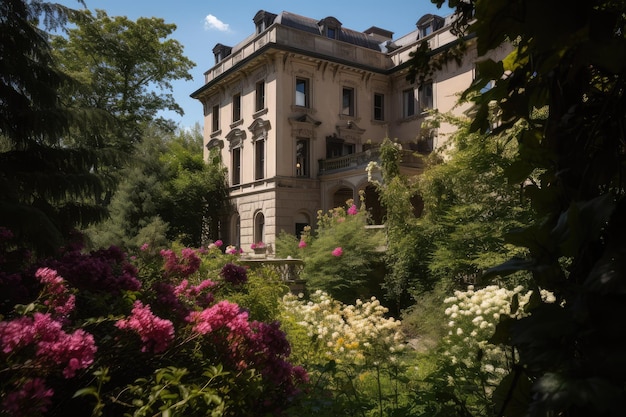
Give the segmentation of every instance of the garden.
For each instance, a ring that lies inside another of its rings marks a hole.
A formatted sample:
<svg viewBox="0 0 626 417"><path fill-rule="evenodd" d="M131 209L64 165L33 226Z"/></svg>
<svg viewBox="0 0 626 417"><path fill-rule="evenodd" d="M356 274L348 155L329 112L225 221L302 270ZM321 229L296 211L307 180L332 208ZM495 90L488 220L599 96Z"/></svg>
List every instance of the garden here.
<svg viewBox="0 0 626 417"><path fill-rule="evenodd" d="M451 65L470 46L481 56L508 41L514 51L501 63L486 59L476 63L476 78L460 99L473 105L464 118L432 113L433 123L454 123L458 131L424 161L427 168L417 178L400 175L400 146L389 137L367 170L381 172L382 180L372 179L386 212L385 229L371 230L363 198L325 212L299 236L282 234L275 245L277 256L303 259L306 290L294 294L272 269L243 267L240 248L219 240L219 220L225 211L225 174L214 154L203 160L201 130L178 131L156 115L160 109L178 109L169 93L146 93L147 85L171 86L170 81L188 77L191 64L176 41L161 40L175 29L160 19L109 18L103 11L93 16L43 1L6 0L0 3L0 242L0 417L90 416L94 417L253 416L397 416L618 417L626 410L626 284L625 134L626 130L626 11L622 1L449 1L459 42L439 55L420 47L407 64L408 77L413 83L431 76L443 65ZM143 48L99 50L104 66L86 58L105 40L123 35ZM120 78L138 80L133 91L118 83ZM71 22L67 38L54 37L50 31L61 30ZM418 198L424 205L419 217L413 205ZM136 67L114 65L138 59Z"/></svg>

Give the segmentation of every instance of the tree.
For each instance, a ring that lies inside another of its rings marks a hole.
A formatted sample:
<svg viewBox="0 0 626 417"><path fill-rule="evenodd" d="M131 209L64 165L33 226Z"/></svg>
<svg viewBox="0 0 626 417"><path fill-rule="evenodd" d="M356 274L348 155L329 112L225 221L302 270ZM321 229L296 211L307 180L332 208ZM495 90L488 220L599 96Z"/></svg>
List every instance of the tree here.
<svg viewBox="0 0 626 417"><path fill-rule="evenodd" d="M168 151L161 156L160 161L165 168L169 179L163 185L163 192L160 196L160 215L170 225L169 236L188 245L199 246L205 239L217 240L219 231L218 224L225 213L228 190L225 178L225 169L221 163L218 155L211 153L209 161L204 161L202 152L203 138L200 126L196 125L193 131L179 131L177 136L167 143Z"/></svg>
<svg viewBox="0 0 626 417"><path fill-rule="evenodd" d="M104 190L105 181L92 170L101 162L100 155L82 148L67 146L63 141L71 123L81 119L81 115L69 110L59 101L59 91L72 82L56 66L48 41L48 34L38 26L41 17L47 29L59 28L76 13L72 10L52 3L39 1L5 0L0 5L0 135L0 222L15 233L18 244L43 252L51 252L65 243L74 228L92 223L102 218L104 211L94 203L93 197Z"/></svg>
<svg viewBox="0 0 626 417"><path fill-rule="evenodd" d="M202 145L202 135L198 124L192 131L180 130L173 134L154 126L146 130L141 143L136 146L134 166L125 167L120 175L122 179L110 205L111 218L88 232L96 248L113 244L129 248L137 248L146 242L155 246L168 240L178 240L183 244L199 247L206 238L217 239L218 224L224 212L227 193L224 168L216 158L207 163L203 160Z"/></svg>
<svg viewBox="0 0 626 417"><path fill-rule="evenodd" d="M180 114L184 113L170 92L172 80L191 79L189 71L195 64L183 55L183 47L178 41L168 38L177 27L173 24L168 24L157 18L139 18L135 22L125 17L109 17L104 10L96 10L95 17L90 10L74 16L71 21L75 26L66 30L66 36L56 36L53 41L55 54L65 72L80 81L80 87L66 91L68 103L75 107L92 107L100 110L109 116L109 122L114 125L109 129L82 131L74 140L84 145L98 148L111 146L128 152L141 139L143 132L149 124L155 122L162 128L173 131L173 124L157 114L163 110L172 110Z"/></svg>
<svg viewBox="0 0 626 417"><path fill-rule="evenodd" d="M521 232L509 235L508 241L528 250L528 256L515 258L491 270L490 276L504 276L524 269L532 273L534 290L547 289L555 294L557 303L545 304L536 297L531 302L531 314L520 319L504 321L496 333L496 340L508 343L516 350L518 363L496 392L498 415L516 415L621 416L626 405L626 363L624 359L626 322L614 319L626 314L626 237L626 205L624 185L626 162L624 156L626 117L626 3L609 0L594 0L583 2L524 0L514 2L488 1L484 2L449 0L449 6L456 9L459 34L475 33L479 56L506 41L513 42L514 50L504 62L484 61L478 65L479 76L465 96L475 100L477 112L471 128L495 135L517 124L524 126L517 138L519 144L514 162L506 172L512 181L525 183L524 192L538 213L535 222ZM495 102L500 125L494 129L490 119ZM482 95L476 93L493 79L496 86ZM546 110L547 116L538 116L537 109ZM432 0L440 6L445 0Z"/></svg>

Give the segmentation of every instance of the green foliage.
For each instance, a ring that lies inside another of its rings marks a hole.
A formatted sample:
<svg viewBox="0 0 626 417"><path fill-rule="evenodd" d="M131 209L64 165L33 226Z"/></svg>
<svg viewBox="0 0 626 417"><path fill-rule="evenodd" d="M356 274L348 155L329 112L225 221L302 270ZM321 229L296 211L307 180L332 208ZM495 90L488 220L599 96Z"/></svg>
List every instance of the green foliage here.
<svg viewBox="0 0 626 417"><path fill-rule="evenodd" d="M165 129L173 131L172 123L157 115L161 110L171 110L182 115L182 110L171 94L171 81L179 79L191 79L189 71L195 64L183 55L183 47L178 41L168 38L177 27L158 18L140 18L134 21L124 17L109 17L104 10L91 11L86 10L70 19L74 26L66 30L66 35L53 37L53 45L56 59L60 62L63 71L79 81L78 87L66 91L66 99L70 106L95 108L109 116L107 125L99 125L100 129L83 130L72 139L85 146L98 148L111 146L127 152L132 150L132 146L140 141L147 126L153 122Z"/></svg>
<svg viewBox="0 0 626 417"><path fill-rule="evenodd" d="M380 248L384 246L385 242L384 234L379 230L366 228L367 222L367 216L365 210L361 209L355 214L348 214L347 210L353 206L352 201L348 201L347 208L338 207L326 213L319 212L317 227L314 234L306 234L303 238L307 246L301 250L305 264L302 277L307 281L307 288L312 291L319 289L326 291L338 300L349 303L360 297L366 297L372 294L377 294L384 273L380 270L382 255Z"/></svg>
<svg viewBox="0 0 626 417"><path fill-rule="evenodd" d="M419 192L424 201L425 211L424 222L430 224L429 229L435 231L435 241L429 269L436 280L453 278L458 282L473 282L482 275L483 271L513 256L521 255L523 252L510 245L505 244L504 238L507 233L529 224L533 214L529 205L521 197L519 184L508 181L505 173L512 164L517 144L514 139L520 128L512 128L496 138L469 132L469 122L442 116L455 123L458 128L440 152L445 159L442 163L430 167L419 179Z"/></svg>
<svg viewBox="0 0 626 417"><path fill-rule="evenodd" d="M425 172L412 179L399 174L399 153L392 151L398 147L388 139L383 142L381 154L383 182L378 185L381 201L387 211L388 250L386 256L390 271L385 280L386 296L403 307L409 305L409 295L414 299L424 292L433 290L437 283L445 280L447 287L476 281L486 269L512 256L522 254L520 250L503 242L505 234L529 223L532 216L531 207L521 199L519 184L507 182L506 171L512 164L516 143L513 138L519 127L503 132L497 139L469 131L469 121L446 115L436 114L434 124L443 121L457 125L457 131L447 139L446 144L428 156ZM417 195L423 202L423 216L415 218L412 202Z"/></svg>
<svg viewBox="0 0 626 417"><path fill-rule="evenodd" d="M505 172L514 181L525 181L523 190L538 215L532 226L508 236L508 242L526 249L529 256L517 257L493 269L488 277L503 276L522 270L532 273L532 286L552 290L562 308L538 303L529 316L521 318L508 328L506 340L518 351L518 368L527 371L523 379L516 370L506 381L501 409L511 416L578 415L617 416L623 414L626 395L623 381L626 365L623 357L625 325L614 320L625 313L626 295L624 283L626 240L623 233L626 210L624 183L626 164L623 154L626 126L626 98L624 86L626 79L626 4L609 0L578 2L526 0L521 2L490 1L465 3L451 0L449 4L457 9L459 27L475 33L478 53L483 54L509 39L514 40L512 53L502 62L485 61L479 68L479 76L465 95L475 101L476 115L471 128L496 135L515 126L522 126L517 138L519 145L513 162ZM495 129L490 119L494 105L501 123ZM493 79L496 86L483 94L476 93ZM518 406L509 409L514 398Z"/></svg>
<svg viewBox="0 0 626 417"><path fill-rule="evenodd" d="M107 179L93 170L104 160L102 155L83 148L68 146L64 140L73 122L88 123L81 113L69 110L59 99L60 91L73 82L56 67L48 41L48 33L37 26L41 18L47 28L57 29L76 13L72 10L52 3L37 1L7 0L0 4L0 77L3 81L0 93L0 216L2 224L11 229L22 245L43 253L51 253L59 246L66 244L73 229L101 220L106 212L95 203L95 197L106 189Z"/></svg>
<svg viewBox="0 0 626 417"><path fill-rule="evenodd" d="M208 238L216 238L217 229L215 225L225 209L227 189L224 168L220 163L204 163L202 149L202 136L198 125L191 131L179 131L174 135L156 128L147 129L143 142L136 147L135 165L122 170L122 179L116 192L111 199L109 220L89 230L89 234L95 247L105 247L112 244L135 249L146 243L163 245L168 241L177 241L190 246L199 246Z"/></svg>
<svg viewBox="0 0 626 417"><path fill-rule="evenodd" d="M248 282L243 285L238 287L236 291L231 292L221 295L225 298L242 306L246 306L251 319L260 321L269 322L277 320L280 316L282 308L281 298L290 290L282 281L276 272L270 268L263 267L248 270Z"/></svg>

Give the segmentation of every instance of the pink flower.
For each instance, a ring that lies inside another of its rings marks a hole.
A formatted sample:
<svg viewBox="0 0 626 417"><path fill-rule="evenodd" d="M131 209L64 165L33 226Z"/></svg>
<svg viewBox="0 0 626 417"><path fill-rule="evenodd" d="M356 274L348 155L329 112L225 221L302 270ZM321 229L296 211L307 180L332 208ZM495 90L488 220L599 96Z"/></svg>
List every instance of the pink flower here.
<svg viewBox="0 0 626 417"><path fill-rule="evenodd" d="M216 240L214 243L215 246L219 248L219 247L223 246L223 241L221 240Z"/></svg>
<svg viewBox="0 0 626 417"><path fill-rule="evenodd" d="M65 280L54 270L49 268L40 268L35 272L35 277L45 286L42 294L48 296L44 303L44 305L51 307L57 315L66 316L75 309L75 296L70 293L65 284Z"/></svg>
<svg viewBox="0 0 626 417"><path fill-rule="evenodd" d="M188 248L181 249L181 256L180 260L173 250L161 250L160 253L165 262L164 269L169 274L182 276L183 277L187 277L194 273L199 269L201 262L194 249Z"/></svg>
<svg viewBox="0 0 626 417"><path fill-rule="evenodd" d="M239 252L235 246L231 245L230 245L226 247L225 253L228 254L235 255L239 253Z"/></svg>
<svg viewBox="0 0 626 417"><path fill-rule="evenodd" d="M348 210L347 213L350 215L356 215L358 213L358 209L357 209L356 205L353 204Z"/></svg>
<svg viewBox="0 0 626 417"><path fill-rule="evenodd" d="M121 329L127 329L136 332L140 337L143 343L142 352L146 352L151 349L154 353L159 353L165 351L170 343L174 338L174 327L171 321L160 318L154 315L150 309L150 305L144 306L141 301L137 300L128 319L118 321L115 326Z"/></svg>
<svg viewBox="0 0 626 417"><path fill-rule="evenodd" d="M8 354L17 349L30 345L33 341L35 337L35 330L33 326L33 320L29 317L23 317L8 321L0 321L0 343L2 348L2 352Z"/></svg>
<svg viewBox="0 0 626 417"><path fill-rule="evenodd" d="M300 248L305 248L307 245L306 241L302 240L300 240L298 246Z"/></svg>
<svg viewBox="0 0 626 417"><path fill-rule="evenodd" d="M149 245L148 243L144 243L140 248L141 251L147 251L149 249Z"/></svg>
<svg viewBox="0 0 626 417"><path fill-rule="evenodd" d="M79 329L70 334L64 332L60 323L56 321L48 314L35 313L33 325L37 338L37 343L36 356L46 361L50 361L58 365L66 364L62 374L66 378L70 378L74 377L77 370L85 369L92 364L97 350L93 336L81 329Z"/></svg>
<svg viewBox="0 0 626 417"><path fill-rule="evenodd" d="M336 257L341 257L343 254L343 249L341 247L337 247L332 251L332 255Z"/></svg>
<svg viewBox="0 0 626 417"><path fill-rule="evenodd" d="M191 312L187 319L193 326L193 331L203 335L223 328L227 328L233 333L241 335L247 334L250 329L250 325L248 321L248 312L242 311L237 304L224 300L200 312Z"/></svg>
<svg viewBox="0 0 626 417"><path fill-rule="evenodd" d="M51 397L55 394L53 390L46 387L44 379L38 378L28 379L22 383L16 391L8 392L2 403L2 409L12 416L17 417L36 415L41 415L47 411L51 403Z"/></svg>

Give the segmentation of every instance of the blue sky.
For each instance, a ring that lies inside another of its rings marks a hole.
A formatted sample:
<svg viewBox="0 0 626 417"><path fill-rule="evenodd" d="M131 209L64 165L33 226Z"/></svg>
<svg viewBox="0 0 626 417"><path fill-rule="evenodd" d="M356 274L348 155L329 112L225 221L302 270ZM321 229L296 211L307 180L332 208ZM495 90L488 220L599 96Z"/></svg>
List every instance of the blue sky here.
<svg viewBox="0 0 626 417"><path fill-rule="evenodd" d="M161 17L168 23L175 23L178 27L171 37L184 44L184 54L196 64L191 73L194 78L190 81L177 81L173 83L173 95L186 114L182 117L172 112L166 115L182 127L192 126L197 122L203 124L202 105L188 96L203 85L203 73L214 64L212 49L216 44L234 45L255 31L252 19L259 10L266 10L276 14L286 11L317 19L333 16L339 20L344 27L360 31L375 26L394 32L394 38L400 37L414 30L417 20L427 12L444 16L450 14L450 9L438 9L428 0L389 0L383 1L361 0L268 0L264 1L238 0L85 0L88 9L104 9L109 16L126 16L132 19L143 17ZM58 0L56 2L76 8L81 7L76 0Z"/></svg>

